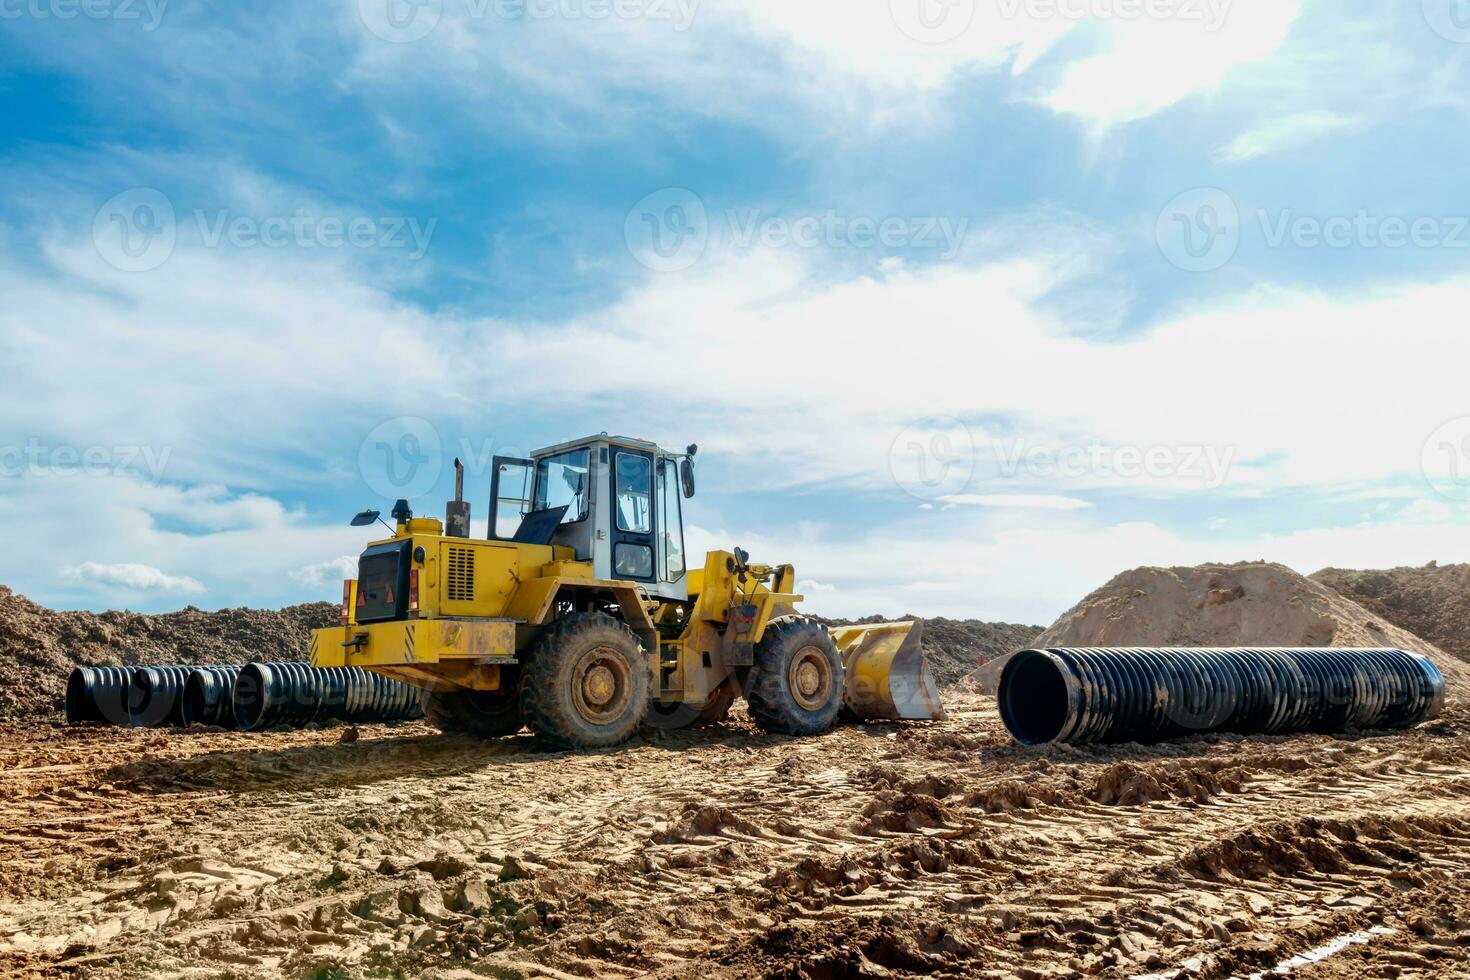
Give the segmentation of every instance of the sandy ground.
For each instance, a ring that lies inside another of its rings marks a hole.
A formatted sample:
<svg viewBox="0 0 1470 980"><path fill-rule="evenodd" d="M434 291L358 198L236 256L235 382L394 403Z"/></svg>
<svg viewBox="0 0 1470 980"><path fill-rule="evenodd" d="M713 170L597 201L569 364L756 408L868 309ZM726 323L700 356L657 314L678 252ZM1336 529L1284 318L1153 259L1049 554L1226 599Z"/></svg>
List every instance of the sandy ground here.
<svg viewBox="0 0 1470 980"><path fill-rule="evenodd" d="M1414 732L1360 737L1203 738L1153 747L1022 749L1012 746L988 702L971 694L939 725L849 727L813 740L761 736L745 724L644 739L620 750L580 755L539 751L527 736L490 744L434 734L423 725L262 735L80 729L33 723L0 724L0 971L26 975L78 974L90 977L621 976L889 976L1250 975L1286 964L1292 977L1470 975L1470 713L1457 701L1446 717Z"/></svg>

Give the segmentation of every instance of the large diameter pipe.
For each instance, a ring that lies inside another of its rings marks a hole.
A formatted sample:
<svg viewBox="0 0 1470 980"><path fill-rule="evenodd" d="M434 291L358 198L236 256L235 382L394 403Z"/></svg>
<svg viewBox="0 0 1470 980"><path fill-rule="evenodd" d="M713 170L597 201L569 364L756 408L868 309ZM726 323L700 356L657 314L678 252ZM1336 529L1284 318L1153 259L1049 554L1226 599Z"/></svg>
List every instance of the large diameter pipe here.
<svg viewBox="0 0 1470 980"><path fill-rule="evenodd" d="M1445 681L1428 657L1396 649L1338 649L1052 648L1017 652L1004 667L997 690L998 709L1007 728L1018 741L1026 745L1149 742L1209 732L1268 734L1306 732L1331 733L1357 729L1407 728L1439 715L1445 701Z"/></svg>
<svg viewBox="0 0 1470 980"><path fill-rule="evenodd" d="M235 718L233 708L233 688L242 667L237 665L198 668L191 672L184 686L181 703L181 723L186 727L197 724L208 726L231 728L235 727Z"/></svg>
<svg viewBox="0 0 1470 980"><path fill-rule="evenodd" d="M134 694L133 677L135 667L104 667L86 668L74 668L68 678L65 707L67 723L73 724L89 722L123 726L132 724Z"/></svg>
<svg viewBox="0 0 1470 980"><path fill-rule="evenodd" d="M321 721L380 722L417 719L423 715L418 691L412 687L360 668L315 668L299 663L247 664L234 683L233 706L236 725L243 730L256 730L277 726L302 726Z"/></svg>

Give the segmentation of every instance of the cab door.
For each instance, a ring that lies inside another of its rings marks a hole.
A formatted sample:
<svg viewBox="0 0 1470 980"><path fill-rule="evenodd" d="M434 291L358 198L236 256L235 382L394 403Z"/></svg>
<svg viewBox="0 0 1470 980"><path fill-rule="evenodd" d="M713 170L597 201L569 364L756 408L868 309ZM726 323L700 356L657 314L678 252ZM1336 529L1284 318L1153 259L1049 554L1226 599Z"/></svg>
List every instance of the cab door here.
<svg viewBox="0 0 1470 980"><path fill-rule="evenodd" d="M613 445L610 473L613 510L610 530L612 575L614 579L653 583L658 580L658 564L654 553L657 536L654 488L656 470L654 454Z"/></svg>

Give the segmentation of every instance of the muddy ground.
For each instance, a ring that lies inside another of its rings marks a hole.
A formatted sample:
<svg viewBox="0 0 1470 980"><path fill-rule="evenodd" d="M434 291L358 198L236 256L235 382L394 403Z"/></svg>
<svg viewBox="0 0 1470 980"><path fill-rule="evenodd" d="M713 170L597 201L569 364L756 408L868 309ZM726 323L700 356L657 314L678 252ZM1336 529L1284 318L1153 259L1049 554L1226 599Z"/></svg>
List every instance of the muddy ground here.
<svg viewBox="0 0 1470 980"><path fill-rule="evenodd" d="M943 724L846 727L818 739L794 740L755 733L739 713L728 727L643 738L620 750L579 754L540 751L526 736L489 744L435 734L422 725L251 735L0 723L0 970L27 975L237 977L746 977L1253 975L1336 943L1341 950L1291 970L1298 977L1470 975L1470 712L1458 698L1441 720L1409 733L1345 737L1206 737L1154 747L1018 749L985 699L967 694Z"/></svg>

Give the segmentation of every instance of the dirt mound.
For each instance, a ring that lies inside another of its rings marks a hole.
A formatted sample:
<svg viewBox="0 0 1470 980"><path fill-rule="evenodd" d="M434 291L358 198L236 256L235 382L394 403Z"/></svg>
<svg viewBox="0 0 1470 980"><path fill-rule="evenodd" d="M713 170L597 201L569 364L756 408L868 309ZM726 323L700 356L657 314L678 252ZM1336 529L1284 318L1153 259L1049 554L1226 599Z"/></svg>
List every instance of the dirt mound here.
<svg viewBox="0 0 1470 980"><path fill-rule="evenodd" d="M1429 641L1447 653L1470 663L1470 564L1439 566L1436 562L1419 568L1402 567L1384 570L1348 570L1329 568L1314 573L1311 578L1333 589L1391 623Z"/></svg>
<svg viewBox="0 0 1470 980"><path fill-rule="evenodd" d="M0 716L43 715L62 710L67 676L74 666L118 666L163 663L210 663L295 660L305 657L311 629L334 624L340 615L336 606L326 602L294 606L278 611L239 608L210 613L191 606L177 613L146 615L124 611L92 612L58 612L40 606L0 585Z"/></svg>
<svg viewBox="0 0 1470 980"><path fill-rule="evenodd" d="M1083 599L1036 640L1034 646L1279 646L1394 647L1421 653L1431 658L1445 674L1452 691L1470 693L1470 666L1333 590L1282 565L1260 562L1183 568L1139 568L1121 574Z"/></svg>
<svg viewBox="0 0 1470 980"><path fill-rule="evenodd" d="M924 620L923 649L930 668L941 687L951 686L976 670L979 666L1004 655L1032 646L1043 627L967 620L952 620L939 617ZM863 625L890 621L887 617L872 616L858 620L837 620L813 618L828 625ZM908 614L897 621L923 618Z"/></svg>

